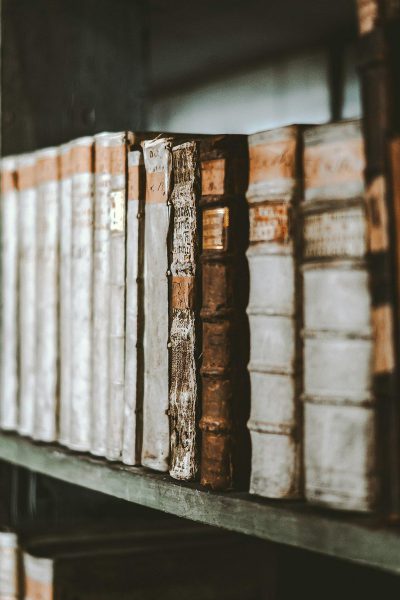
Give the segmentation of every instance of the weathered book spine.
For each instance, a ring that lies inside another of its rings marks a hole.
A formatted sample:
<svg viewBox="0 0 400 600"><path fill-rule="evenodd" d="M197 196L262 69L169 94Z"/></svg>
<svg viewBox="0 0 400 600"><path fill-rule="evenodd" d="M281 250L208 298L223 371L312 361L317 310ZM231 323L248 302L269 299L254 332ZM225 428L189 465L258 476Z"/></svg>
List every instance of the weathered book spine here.
<svg viewBox="0 0 400 600"><path fill-rule="evenodd" d="M147 467L160 471L167 471L169 466L169 454L170 438L168 412L169 373L168 368L168 330L169 326L168 311L168 237L170 224L169 196L172 165L171 140L163 138L143 142L146 177L145 227L144 273L144 290L145 324L143 342L144 374L142 464Z"/></svg>
<svg viewBox="0 0 400 600"><path fill-rule="evenodd" d="M0 412L0 427L9 430L18 429L18 393L17 356L18 348L17 309L18 253L18 223L19 203L17 187L16 158L8 157L1 160L1 245L1 256L2 274L1 289L2 311L1 334L1 389Z"/></svg>
<svg viewBox="0 0 400 600"><path fill-rule="evenodd" d="M19 554L18 539L16 534L12 532L0 532L0 599L9 600L19 600L21 597L19 563Z"/></svg>
<svg viewBox="0 0 400 600"><path fill-rule="evenodd" d="M122 456L123 430L124 424L125 352L125 301L126 291L125 287L126 275L126 214L127 192L126 177L127 151L132 141L132 133L116 133L111 140L111 201L110 224L110 314L109 344L110 358L110 394L108 418L107 455L108 460L121 460Z"/></svg>
<svg viewBox="0 0 400 600"><path fill-rule="evenodd" d="M122 460L125 464L131 465L140 464L141 436L141 419L143 388L143 341L142 337L144 317L143 310L143 262L145 179L145 174L143 154L139 148L128 153L128 190L127 213L127 242L126 308L125 381L124 420Z"/></svg>
<svg viewBox="0 0 400 600"><path fill-rule="evenodd" d="M302 384L300 331L301 325L301 291L297 260L299 249L299 230L298 207L301 188L301 132L299 127L292 126L255 134L249 137L250 171L247 196L250 214L250 244L247 254L250 271L250 293L248 311L250 326L250 343L251 413L248 425L252 442L252 462L250 492L271 498L295 498L301 496L301 455L302 421L300 397Z"/></svg>
<svg viewBox="0 0 400 600"><path fill-rule="evenodd" d="M109 383L109 330L110 308L110 240L111 174L111 139L113 134L107 133L102 133L94 136L94 198L93 263L93 286L92 365L92 397L91 404L92 416L91 453L100 456L105 456L107 447L108 429Z"/></svg>
<svg viewBox="0 0 400 600"><path fill-rule="evenodd" d="M170 350L170 385L169 389L170 447L170 475L176 479L191 480L196 477L199 465L198 430L199 408L199 393L198 370L200 349L199 338L199 301L198 278L199 244L199 218L200 172L199 151L197 142L191 141L174 147L172 152L173 178L174 182L171 197L173 212L172 237L172 260L170 268L171 283Z"/></svg>
<svg viewBox="0 0 400 600"><path fill-rule="evenodd" d="M33 437L38 440L48 442L57 440L58 382L58 297L59 243L59 163L58 148L48 148L37 152L36 170L37 176L37 218L36 225L37 247L36 292L36 381Z"/></svg>
<svg viewBox="0 0 400 600"><path fill-rule="evenodd" d="M36 176L36 160L35 153L18 156L18 178L19 198L18 231L19 253L19 274L18 278L19 296L18 300L19 356L19 426L18 430L21 435L33 436L34 426L35 384L36 338L36 255L36 209L37 199Z"/></svg>
<svg viewBox="0 0 400 600"><path fill-rule="evenodd" d="M59 342L60 356L60 396L59 419L59 435L58 439L61 444L68 446L70 438L71 394L71 379L72 375L71 366L72 355L71 340L71 333L72 319L71 308L72 298L71 294L72 230L72 192L71 169L71 147L68 143L60 147L60 192L59 215L60 254L59 295L59 324L60 338Z"/></svg>
<svg viewBox="0 0 400 600"><path fill-rule="evenodd" d="M93 255L93 189L94 185L93 176L93 158L92 154L93 138L85 137L71 142L72 150L72 281L71 289L72 297L72 323L71 334L72 356L72 383L71 406L70 437L69 448L88 452L91 448L91 414L92 318L92 277Z"/></svg>
<svg viewBox="0 0 400 600"><path fill-rule="evenodd" d="M384 23L400 17L400 0L357 0L358 25L360 35L366 35Z"/></svg>
<svg viewBox="0 0 400 600"><path fill-rule="evenodd" d="M202 432L201 483L209 488L222 490L246 484L249 456L249 443L246 425L249 415L249 390L247 370L249 346L248 327L245 309L248 299L248 275L245 256L248 239L248 214L244 195L247 187L247 138L238 136L216 136L201 142L200 152L202 185L202 310L202 415L200 426Z"/></svg>
<svg viewBox="0 0 400 600"><path fill-rule="evenodd" d="M305 200L303 204L304 233L303 264L304 283L304 344L305 462L306 497L311 502L347 510L370 511L376 507L380 490L377 438L377 396L373 379L393 369L393 358L383 325L386 315L386 308L372 305L371 280L367 258L374 225L364 192L363 176L364 164L364 145L359 121L309 128L304 135Z"/></svg>
<svg viewBox="0 0 400 600"><path fill-rule="evenodd" d="M57 600L54 591L54 562L52 559L33 556L25 552L23 555L24 581L24 592L25 590L24 600Z"/></svg>

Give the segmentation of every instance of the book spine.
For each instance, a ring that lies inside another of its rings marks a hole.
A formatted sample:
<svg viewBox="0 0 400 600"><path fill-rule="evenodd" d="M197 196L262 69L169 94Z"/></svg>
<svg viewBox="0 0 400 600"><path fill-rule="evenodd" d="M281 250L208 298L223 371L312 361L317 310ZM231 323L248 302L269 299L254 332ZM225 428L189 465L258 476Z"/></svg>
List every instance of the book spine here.
<svg viewBox="0 0 400 600"><path fill-rule="evenodd" d="M383 356L374 332L375 317L370 290L371 279L366 259L368 250L368 224L363 182L364 148L359 122L348 123L316 127L306 131L304 152L305 198L303 205L304 344L305 462L306 497L311 502L345 510L371 511L376 505L379 491L376 428L377 422L376 407L377 401L373 384L374 375L382 369Z"/></svg>
<svg viewBox="0 0 400 600"><path fill-rule="evenodd" d="M1 160L1 213L2 239L1 258L2 274L1 297L2 302L1 343L1 389L0 412L0 427L7 430L15 430L18 425L18 396L17 354L18 350L17 315L18 248L18 217L19 207L16 170L16 160L11 157Z"/></svg>
<svg viewBox="0 0 400 600"><path fill-rule="evenodd" d="M110 306L109 341L110 362L109 367L110 393L108 419L107 453L106 455L109 460L122 460L122 448L124 417L124 411L125 339L125 307L126 255L126 207L127 201L126 168L128 138L124 133L114 135L111 144L111 202L110 225Z"/></svg>
<svg viewBox="0 0 400 600"><path fill-rule="evenodd" d="M188 142L173 148L172 155L174 185L171 196L173 210L171 280L171 287L170 364L169 412L171 441L170 450L170 474L174 479L191 480L196 477L199 465L198 438L199 393L197 376L199 359L199 335L198 328L199 314L197 282L198 278L199 243L199 207L200 175L198 146L196 142Z"/></svg>
<svg viewBox="0 0 400 600"><path fill-rule="evenodd" d="M58 233L59 189L59 161L57 148L49 148L37 152L37 161L36 165L38 186L36 232L37 242L36 299L36 381L33 438L42 441L50 442L57 440L58 362L58 280L59 256L58 249L59 237Z"/></svg>
<svg viewBox="0 0 400 600"><path fill-rule="evenodd" d="M110 226L111 180L111 152L110 141L113 134L104 133L94 136L95 165L94 184L93 277L93 303L92 356L92 422L91 453L100 456L105 456L107 448L108 429L109 381L109 331L110 309Z"/></svg>
<svg viewBox="0 0 400 600"><path fill-rule="evenodd" d="M170 225L170 209L168 205L172 164L171 144L168 139L163 138L143 143L146 178L145 227L144 273L144 290L145 322L143 345L144 371L143 422L143 439L141 461L144 466L160 471L167 471L169 464L169 452L170 438L168 412L169 375L168 370L168 280L167 276L168 266L168 237Z"/></svg>
<svg viewBox="0 0 400 600"><path fill-rule="evenodd" d="M92 316L92 277L93 255L93 194L94 190L92 150L93 138L85 137L72 142L72 266L72 282L71 286L72 304L72 321L71 334L72 362L71 366L72 374L70 437L69 447L74 450L89 451L91 447L91 416Z"/></svg>
<svg viewBox="0 0 400 600"><path fill-rule="evenodd" d="M214 489L225 490L244 483L242 476L247 472L248 446L246 423L248 419L249 393L247 377L248 347L248 335L245 309L248 291L248 274L245 267L245 254L248 232L247 209L244 196L247 168L247 140L230 146L229 137L203 142L201 146L202 208L202 345L202 417L200 423L202 434L201 465L201 484Z"/></svg>
<svg viewBox="0 0 400 600"><path fill-rule="evenodd" d="M17 600L21 598L19 565L19 556L18 539L16 534L11 532L0 532L0 598L6 600Z"/></svg>
<svg viewBox="0 0 400 600"><path fill-rule="evenodd" d="M145 176L143 154L141 150L134 150L128 153L128 190L127 213L127 239L126 256L127 264L126 287L126 308L125 381L124 420L122 460L125 464L132 465L140 463L141 438L141 420L143 385L143 342L142 338L144 317L142 293L143 289L143 263Z"/></svg>
<svg viewBox="0 0 400 600"><path fill-rule="evenodd" d="M72 297L71 293L72 231L72 192L71 169L71 148L68 143L60 147L60 194L59 217L60 246L59 307L59 318L60 338L59 342L60 354L60 396L59 419L59 435L58 439L61 444L68 446L70 438L71 396L71 361L72 357L71 338L71 330L72 322L71 307Z"/></svg>
<svg viewBox="0 0 400 600"><path fill-rule="evenodd" d="M248 423L252 442L252 462L250 492L272 498L295 498L301 496L301 439L302 425L300 400L301 386L301 346L300 339L301 317L301 290L296 258L299 251L299 234L298 204L300 189L300 141L299 128L294 126L256 134L249 137L250 168L249 187L247 194L250 214L250 244L247 254L250 271L250 293L248 310L250 325L250 361L249 366L252 394L250 419Z"/></svg>
<svg viewBox="0 0 400 600"><path fill-rule="evenodd" d="M367 35L382 24L392 20L400 16L400 0L357 0L357 8L359 32L361 36Z"/></svg>
<svg viewBox="0 0 400 600"><path fill-rule="evenodd" d="M40 558L29 554L25 552L23 555L24 579L24 587L25 591L24 600L56 600L54 592L54 560L47 558Z"/></svg>
<svg viewBox="0 0 400 600"><path fill-rule="evenodd" d="M18 310L19 320L18 324L19 334L19 426L18 430L21 435L33 436L34 424L35 389L36 329L36 213L37 198L36 177L36 162L35 153L19 156L18 163L19 211L18 219L19 267L18 285L19 289Z"/></svg>

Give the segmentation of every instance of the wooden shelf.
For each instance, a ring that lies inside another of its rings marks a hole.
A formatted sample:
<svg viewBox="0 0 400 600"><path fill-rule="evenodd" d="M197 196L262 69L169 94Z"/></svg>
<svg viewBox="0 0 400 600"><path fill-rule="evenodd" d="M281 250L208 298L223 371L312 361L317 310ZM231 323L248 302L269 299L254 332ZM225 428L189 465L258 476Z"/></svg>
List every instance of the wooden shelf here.
<svg viewBox="0 0 400 600"><path fill-rule="evenodd" d="M70 452L56 445L37 444L13 434L0 433L0 459L52 477L148 507L206 524L212 525L274 542L308 550L381 569L390 572L400 574L400 530L396 527L389 527L378 519L366 516L345 515L316 509L301 503L268 501L245 493L215 493L202 489L196 484L183 484L173 481L168 475L154 473L142 468L127 467L91 457Z"/></svg>

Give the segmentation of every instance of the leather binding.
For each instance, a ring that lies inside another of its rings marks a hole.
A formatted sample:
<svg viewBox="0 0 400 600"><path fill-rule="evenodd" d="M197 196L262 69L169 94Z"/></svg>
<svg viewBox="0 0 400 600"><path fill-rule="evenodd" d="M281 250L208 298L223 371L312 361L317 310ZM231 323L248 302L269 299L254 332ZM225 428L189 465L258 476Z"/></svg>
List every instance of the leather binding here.
<svg viewBox="0 0 400 600"><path fill-rule="evenodd" d="M200 150L202 185L201 207L202 211L202 340L202 415L200 426L202 431L201 484L216 490L223 490L235 487L244 488L248 485L249 465L249 437L246 425L249 415L249 383L247 369L249 354L249 338L247 317L245 309L248 301L248 270L245 257L248 240L248 213L244 195L247 187L248 165L247 137L222 135L201 141Z"/></svg>
<svg viewBox="0 0 400 600"><path fill-rule="evenodd" d="M37 247L36 292L36 379L33 438L38 440L48 442L55 441L58 436L57 425L58 405L58 388L59 384L58 371L58 312L59 230L58 226L59 212L59 159L58 148L47 148L37 152L36 172L37 180L37 210L36 225Z"/></svg>
<svg viewBox="0 0 400 600"><path fill-rule="evenodd" d="M36 208L37 200L36 177L36 159L35 152L18 156L18 188L19 192L18 229L19 260L18 279L18 305L19 387L19 424L18 431L21 435L32 436L34 427L35 383L36 337L36 292L35 288L36 276Z"/></svg>
<svg viewBox="0 0 400 600"><path fill-rule="evenodd" d="M72 279L71 287L72 309L71 343L72 347L72 378L70 432L69 448L76 450L89 452L91 447L92 416L91 412L92 356L92 293L93 249L94 189L93 138L88 136L71 141L72 171Z"/></svg>
<svg viewBox="0 0 400 600"><path fill-rule="evenodd" d="M72 192L71 169L71 148L68 143L60 146L60 197L59 208L60 262L59 287L59 340L60 390L59 425L58 441L68 447L70 434L71 394L71 361L72 357L71 338L71 305L72 299L71 295L72 229Z"/></svg>
<svg viewBox="0 0 400 600"><path fill-rule="evenodd" d="M172 165L171 138L157 138L143 142L143 149L146 174L145 229L144 254L144 290L145 322L143 337L144 383L143 396L143 440L141 458L142 465L160 471L168 471L170 438L168 413L169 383L168 350L169 325L168 314L168 273L169 264L168 241L170 225L170 210L169 201Z"/></svg>
<svg viewBox="0 0 400 600"><path fill-rule="evenodd" d="M191 480L196 477L199 464L198 427L200 392L198 383L198 371L200 350L199 311L199 265L200 245L199 226L200 168L198 144L195 140L172 147L173 187L171 195L171 201L173 217L171 226L172 230L170 278L170 365L169 410L171 444L169 474L176 479Z"/></svg>
<svg viewBox="0 0 400 600"><path fill-rule="evenodd" d="M1 305L2 309L1 328L1 389L0 412L0 427L7 430L16 430L18 425L18 375L17 358L18 346L17 319L18 259L18 221L19 207L16 170L17 166L16 158L12 157L2 158L0 166L1 170L1 258Z"/></svg>
<svg viewBox="0 0 400 600"><path fill-rule="evenodd" d="M128 189L127 212L126 285L126 306L125 382L124 421L122 455L122 461L126 464L131 465L140 464L143 387L143 335L144 317L143 294L143 267L144 233L145 172L142 147L136 143L134 149L128 152Z"/></svg>
<svg viewBox="0 0 400 600"><path fill-rule="evenodd" d="M350 121L310 128L304 134L305 199L302 207L304 235L303 257L304 313L305 487L307 499L311 502L345 510L370 511L377 507L380 496L380 466L378 452L378 420L377 407L387 391L384 386L378 390L375 383L394 370L394 361L390 327L390 306L375 304L373 293L374 276L369 259L376 245L381 244L381 195L373 198L364 189L363 173L365 165L364 146L360 121Z"/></svg>
<svg viewBox="0 0 400 600"><path fill-rule="evenodd" d="M251 416L248 424L252 443L252 462L250 492L272 498L298 498L301 494L302 458L301 454L302 420L300 396L302 383L301 328L301 280L298 267L300 232L298 212L302 178L301 127L294 125L249 136L250 171L247 195L250 215L250 244L247 254L250 271L250 294L248 312L250 324L250 338Z"/></svg>
<svg viewBox="0 0 400 600"><path fill-rule="evenodd" d="M20 565L20 552L17 535L16 533L9 531L0 531L0 598L7 600L18 600L22 597Z"/></svg>

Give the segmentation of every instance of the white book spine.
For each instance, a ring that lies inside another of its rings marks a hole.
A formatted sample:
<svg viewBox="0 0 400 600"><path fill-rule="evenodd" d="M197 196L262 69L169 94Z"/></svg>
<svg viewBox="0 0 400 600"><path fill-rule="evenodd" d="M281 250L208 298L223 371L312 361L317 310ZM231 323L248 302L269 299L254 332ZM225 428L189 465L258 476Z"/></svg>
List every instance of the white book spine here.
<svg viewBox="0 0 400 600"><path fill-rule="evenodd" d="M23 555L24 579L24 583L25 593L24 600L54 600L54 591L53 587L54 579L54 562L52 559L39 557L31 555L25 552Z"/></svg>
<svg viewBox="0 0 400 600"><path fill-rule="evenodd" d="M20 156L18 162L19 210L19 297L18 301L19 327L19 431L21 435L33 436L34 426L34 415L36 380L35 373L36 351L36 219L37 198L36 177L36 158L34 153Z"/></svg>
<svg viewBox="0 0 400 600"><path fill-rule="evenodd" d="M70 425L72 376L71 367L72 354L71 347L71 329L72 325L71 304L72 300L71 289L72 211L71 151L69 143L60 147L60 205L59 216L60 250L59 301L60 299L59 316L60 338L60 399L59 422L59 443L68 446L70 438Z"/></svg>
<svg viewBox="0 0 400 600"><path fill-rule="evenodd" d="M109 330L110 308L110 201L111 184L111 151L110 142L113 134L103 133L94 137L95 149L94 206L94 227L93 266L93 316L92 349L92 426L91 453L100 456L106 456L107 444L108 410L110 389L109 382Z"/></svg>
<svg viewBox="0 0 400 600"><path fill-rule="evenodd" d="M128 465L134 465L140 462L139 449L140 432L137 432L137 428L140 424L140 415L138 415L138 385L139 369L141 369L139 345L141 341L138 335L139 322L138 318L140 281L142 277L140 263L141 253L139 249L139 233L143 215L139 212L144 208L141 206L143 190L141 184L143 177L143 156L141 151L135 150L128 153L128 191L127 214L127 236L126 257L127 263L126 286L125 370L124 426L123 433L122 461Z"/></svg>
<svg viewBox="0 0 400 600"><path fill-rule="evenodd" d="M167 240L170 223L169 197L172 160L170 141L165 138L143 143L146 173L145 239L144 262L144 294L145 322L143 348L144 358L143 436L141 463L145 466L160 471L167 471L169 466L169 447L170 443L168 411L169 403L168 352L168 262Z"/></svg>
<svg viewBox="0 0 400 600"><path fill-rule="evenodd" d="M16 182L16 160L10 157L1 160L2 192L1 204L2 230L2 271L1 294L2 298L1 349L1 388L0 411L0 425L3 429L10 430L18 429L18 391L17 368L18 337L17 328L17 300L18 260L18 216L19 206Z"/></svg>
<svg viewBox="0 0 400 600"><path fill-rule="evenodd" d="M127 140L125 133L114 134L111 144L111 168L112 178L111 182L110 249L111 264L110 271L110 317L109 340L110 362L110 393L108 419L107 458L111 460L122 460L122 452L124 417L125 338L125 294L126 264L126 202L127 198L126 177Z"/></svg>
<svg viewBox="0 0 400 600"><path fill-rule="evenodd" d="M72 374L70 437L69 447L74 450L89 451L91 447L91 404L92 329L92 277L93 255L93 172L92 150L93 138L85 137L72 142L72 282L71 286L72 300L72 328L71 332L72 360L71 368Z"/></svg>
<svg viewBox="0 0 400 600"><path fill-rule="evenodd" d="M33 436L37 440L50 442L57 439L57 413L58 359L58 230L59 190L58 148L49 148L37 152L37 172L38 184L36 233L37 237L36 305L36 317L37 321L36 336L36 378L34 428Z"/></svg>

